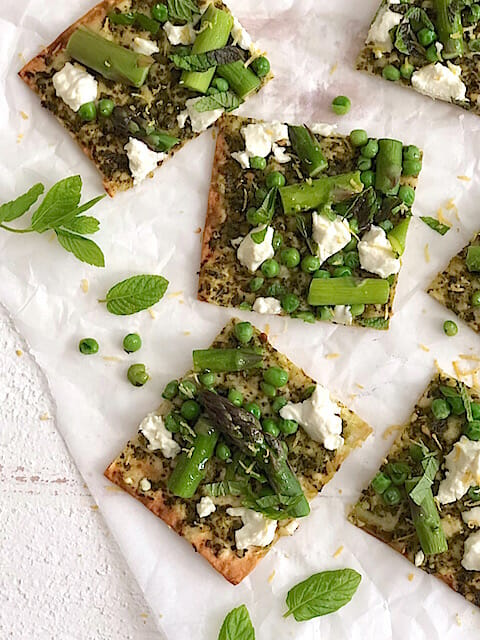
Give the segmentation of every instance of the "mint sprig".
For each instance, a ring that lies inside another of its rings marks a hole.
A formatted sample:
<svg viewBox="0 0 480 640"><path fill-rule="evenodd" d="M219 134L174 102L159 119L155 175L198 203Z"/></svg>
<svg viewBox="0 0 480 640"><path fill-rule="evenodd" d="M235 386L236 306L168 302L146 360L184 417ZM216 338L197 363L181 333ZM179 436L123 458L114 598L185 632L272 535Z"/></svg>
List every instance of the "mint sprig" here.
<svg viewBox="0 0 480 640"><path fill-rule="evenodd" d="M106 303L109 312L116 315L131 315L143 310L151 307L159 301L164 295L167 289L169 282L164 277L156 275L137 275L122 281L112 287L108 292L105 299L98 301Z"/></svg>
<svg viewBox="0 0 480 640"><path fill-rule="evenodd" d="M217 640L255 640L255 631L253 627L247 607L244 604L239 607L234 609L228 613L223 623Z"/></svg>
<svg viewBox="0 0 480 640"><path fill-rule="evenodd" d="M30 226L22 229L9 226L5 223L15 220L27 213L44 192L45 188L43 184L39 183L35 185L24 194L15 199L0 206L0 229L14 233L43 233L48 230L54 230L60 245L75 256L78 260L97 267L105 267L105 261L103 253L96 243L81 234L95 234L99 229L100 222L94 217L81 215L103 199L105 195L99 196L80 206L82 183L81 177L77 175L65 178L53 185L33 214L31 219Z"/></svg>

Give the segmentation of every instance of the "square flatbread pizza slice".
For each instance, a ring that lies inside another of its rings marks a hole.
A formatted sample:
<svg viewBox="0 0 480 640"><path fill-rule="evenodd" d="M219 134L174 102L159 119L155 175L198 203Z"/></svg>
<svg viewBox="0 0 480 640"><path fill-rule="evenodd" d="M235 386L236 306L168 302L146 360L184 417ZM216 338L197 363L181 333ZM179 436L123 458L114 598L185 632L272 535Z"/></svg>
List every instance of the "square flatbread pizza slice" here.
<svg viewBox="0 0 480 640"><path fill-rule="evenodd" d="M220 122L203 240L198 299L219 305L299 318L307 322L324 321L387 330L392 312L395 290L414 200L417 178L422 166L422 153L415 145L405 146L398 140L369 138L365 130L355 130L349 136L337 135L331 125L297 126L226 116Z"/></svg>
<svg viewBox="0 0 480 640"><path fill-rule="evenodd" d="M435 0L427 3L420 0L409 0L405 3L398 0L383 0L369 29L365 46L357 59L357 69L379 76L388 81L399 83L431 98L449 102L480 115L480 95L479 84L480 72L477 61L477 56L480 49L480 12L477 5L470 2L446 0Z"/></svg>
<svg viewBox="0 0 480 640"><path fill-rule="evenodd" d="M437 275L427 290L430 295L454 313L471 327L475 332L480 332L480 237L477 233L470 243L456 255L452 259L445 270Z"/></svg>
<svg viewBox="0 0 480 640"><path fill-rule="evenodd" d="M421 569L439 578L471 602L480 605L480 395L452 378L439 372L434 378L418 402L410 419L390 451L385 462L350 514L349 519L356 525L389 545Z"/></svg>
<svg viewBox="0 0 480 640"><path fill-rule="evenodd" d="M106 191L111 195L139 183L188 141L212 125L224 111L234 109L250 95L258 90L271 78L269 62L254 45L249 35L221 1L191 0L179 3L168 0L104 0L71 26L20 71L20 76L39 96L42 103L70 133L102 174Z"/></svg>
<svg viewBox="0 0 480 640"><path fill-rule="evenodd" d="M309 502L332 477L353 449L361 445L372 429L355 414L331 397L327 389L318 384L271 346L266 336L248 324L233 320L223 330L209 349L194 352L194 370L166 386L163 404L142 422L138 432L106 470L105 475L137 499L188 541L231 583L237 584L250 572L280 536L292 535L301 517L309 514Z"/></svg>

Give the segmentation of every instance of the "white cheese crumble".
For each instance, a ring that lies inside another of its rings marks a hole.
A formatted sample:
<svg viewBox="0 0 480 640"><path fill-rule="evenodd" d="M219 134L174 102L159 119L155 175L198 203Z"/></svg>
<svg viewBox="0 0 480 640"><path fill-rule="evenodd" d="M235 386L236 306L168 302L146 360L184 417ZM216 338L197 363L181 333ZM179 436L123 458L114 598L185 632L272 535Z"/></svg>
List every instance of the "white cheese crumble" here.
<svg viewBox="0 0 480 640"><path fill-rule="evenodd" d="M130 138L128 143L124 147L128 157L130 171L134 180L134 184L140 184L151 172L157 168L159 162L166 157L164 153L158 153L153 151L143 142L135 138Z"/></svg>
<svg viewBox="0 0 480 640"><path fill-rule="evenodd" d="M271 297L258 297L255 301L252 308L256 312L261 314L280 315L282 311L281 302L275 298Z"/></svg>
<svg viewBox="0 0 480 640"><path fill-rule="evenodd" d="M315 134L320 135L324 137L328 137L335 133L336 129L337 129L337 125L333 125L325 123L315 123L310 126L310 130Z"/></svg>
<svg viewBox="0 0 480 640"><path fill-rule="evenodd" d="M163 417L155 414L148 414L139 426L139 430L147 440L149 444L147 448L151 451L155 451L160 450L166 458L174 458L180 451L180 447L172 437L172 433L167 430L164 424Z"/></svg>
<svg viewBox="0 0 480 640"><path fill-rule="evenodd" d="M250 158L249 154L245 151L236 151L238 152L233 152L231 153L231 157L235 159L241 166L244 169L249 169L250 167Z"/></svg>
<svg viewBox="0 0 480 640"><path fill-rule="evenodd" d="M480 527L480 506L471 509L467 511L462 512L462 518L465 523L469 527L473 528Z"/></svg>
<svg viewBox="0 0 480 640"><path fill-rule="evenodd" d="M260 243L256 243L252 237L252 233L257 233L265 229L265 224L251 230L249 234L243 239L237 250L237 257L240 263L247 268L252 273L256 271L264 261L273 257L275 253L272 244L274 229L268 225L264 240Z"/></svg>
<svg viewBox="0 0 480 640"><path fill-rule="evenodd" d="M367 44L372 44L380 56L383 52L391 52L393 48L393 43L390 34L390 30L399 25L403 18L402 14L391 11L388 5L384 5L379 11L375 19L370 28L367 38Z"/></svg>
<svg viewBox="0 0 480 640"><path fill-rule="evenodd" d="M163 27L168 39L172 45L190 45L194 42L196 37L196 33L193 28L192 24L188 24L181 26L175 26L167 20Z"/></svg>
<svg viewBox="0 0 480 640"><path fill-rule="evenodd" d="M253 510L242 507L233 508L231 507L227 509L227 514L233 516L240 517L243 523L243 527L235 531L235 540L237 549L247 549L253 546L263 547L267 546L273 541L277 526L277 521L266 518L260 513Z"/></svg>
<svg viewBox="0 0 480 640"><path fill-rule="evenodd" d="M466 87L461 78L461 67L454 65L449 62L448 66L438 63L426 65L412 74L411 81L413 87L419 92L432 98L447 101L466 101Z"/></svg>
<svg viewBox="0 0 480 640"><path fill-rule="evenodd" d="M353 319L350 306L340 305L336 305L333 310L332 321L337 324L347 325L348 326L352 325Z"/></svg>
<svg viewBox="0 0 480 640"><path fill-rule="evenodd" d="M479 531L470 535L465 542L464 547L464 555L461 564L467 570L476 571L480 571L480 531Z"/></svg>
<svg viewBox="0 0 480 640"><path fill-rule="evenodd" d="M234 17L233 27L231 33L234 43L238 45L242 49L249 51L252 45L252 38L244 28L236 17Z"/></svg>
<svg viewBox="0 0 480 640"><path fill-rule="evenodd" d="M74 112L78 111L82 105L97 100L98 84L95 78L88 73L84 68L76 64L66 63L64 67L54 75L52 80L57 96L61 98Z"/></svg>
<svg viewBox="0 0 480 640"><path fill-rule="evenodd" d="M223 114L223 109L221 108L204 112L198 112L194 105L203 98L199 97L200 98L192 98L187 100L185 104L187 108L177 116L177 121L180 128L184 128L188 117L190 120L193 132L199 133L205 130L210 126L217 121L219 117Z"/></svg>
<svg viewBox="0 0 480 640"><path fill-rule="evenodd" d="M416 567L421 567L425 560L425 556L424 551L420 550L416 552L414 559L414 563Z"/></svg>
<svg viewBox="0 0 480 640"><path fill-rule="evenodd" d="M296 421L306 432L313 440L322 444L327 450L335 450L343 445L344 440L341 435L343 426L340 414L340 407L331 399L328 389L317 383L315 390L311 396L306 400L300 403L287 403L280 411L280 416L285 419Z"/></svg>
<svg viewBox="0 0 480 640"><path fill-rule="evenodd" d="M445 479L441 481L437 497L441 504L449 504L461 499L468 491L470 487L476 486L480 485L480 441L475 441L469 440L466 436L462 436L458 442L456 442L451 451L445 458L446 471L446 475Z"/></svg>
<svg viewBox="0 0 480 640"><path fill-rule="evenodd" d="M207 496L203 496L196 506L197 513L201 519L207 517L216 511L216 506L211 497Z"/></svg>
<svg viewBox="0 0 480 640"><path fill-rule="evenodd" d="M284 526L282 528L283 533L284 533L289 536L293 535L299 527L300 525L299 521L296 519L294 519Z"/></svg>
<svg viewBox="0 0 480 640"><path fill-rule="evenodd" d="M365 270L378 275L382 278L385 278L392 274L397 274L401 266L400 260L397 258L387 237L384 230L376 225L372 225L368 232L365 233L358 245L359 258L361 267Z"/></svg>
<svg viewBox="0 0 480 640"><path fill-rule="evenodd" d="M139 485L140 489L142 492L146 492L150 490L151 489L151 485L150 481L146 478L142 478L140 481Z"/></svg>
<svg viewBox="0 0 480 640"><path fill-rule="evenodd" d="M349 226L347 221L338 216L333 221L324 215L313 211L312 216L312 235L313 239L318 245L318 255L321 263L345 247L351 241L351 235Z"/></svg>
<svg viewBox="0 0 480 640"><path fill-rule="evenodd" d="M154 54L159 52L159 48L156 43L155 43L150 40L139 37L134 38L133 48L135 52L145 55L150 56Z"/></svg>
<svg viewBox="0 0 480 640"><path fill-rule="evenodd" d="M277 122L270 123L261 123L249 124L241 128L241 133L245 141L246 151L251 158L256 156L264 158L268 156L272 151L272 145L277 142L282 141L289 142L288 128L287 125Z"/></svg>
<svg viewBox="0 0 480 640"><path fill-rule="evenodd" d="M273 155L275 159L279 164L283 164L287 163L291 161L291 156L286 152L285 148L280 146L273 142L272 147Z"/></svg>

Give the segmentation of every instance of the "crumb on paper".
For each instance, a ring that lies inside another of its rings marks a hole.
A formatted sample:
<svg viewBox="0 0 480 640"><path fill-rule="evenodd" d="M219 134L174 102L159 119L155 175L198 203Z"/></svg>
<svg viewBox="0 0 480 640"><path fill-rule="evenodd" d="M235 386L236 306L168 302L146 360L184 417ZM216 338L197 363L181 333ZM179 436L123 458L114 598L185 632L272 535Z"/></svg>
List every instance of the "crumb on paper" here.
<svg viewBox="0 0 480 640"><path fill-rule="evenodd" d="M392 425L385 429L385 430L383 434L383 439L386 440L394 433L403 429L403 425Z"/></svg>
<svg viewBox="0 0 480 640"><path fill-rule="evenodd" d="M352 394L348 394L350 395L348 396L351 401L354 401L358 396L358 394L354 393L350 393Z"/></svg>
<svg viewBox="0 0 480 640"><path fill-rule="evenodd" d="M268 578L268 583L271 584L273 582L276 572L274 569Z"/></svg>
<svg viewBox="0 0 480 640"><path fill-rule="evenodd" d="M80 284L81 288L84 293L87 293L89 289L89 282L86 278L82 279Z"/></svg>
<svg viewBox="0 0 480 640"><path fill-rule="evenodd" d="M270 326L268 323L265 325L264 332L265 334L269 335L270 331Z"/></svg>
<svg viewBox="0 0 480 640"><path fill-rule="evenodd" d="M49 416L48 412L45 412L40 415L40 420L42 421L46 421L50 420L50 414Z"/></svg>
<svg viewBox="0 0 480 640"><path fill-rule="evenodd" d="M411 583L414 579L414 575L413 573L409 573L408 575L408 579Z"/></svg>
<svg viewBox="0 0 480 640"><path fill-rule="evenodd" d="M121 487L114 485L106 485L105 488L107 491L114 492L123 492L123 490Z"/></svg>
<svg viewBox="0 0 480 640"><path fill-rule="evenodd" d="M18 53L18 55L19 59L23 61L25 63L26 63L26 59L23 52L22 52Z"/></svg>
<svg viewBox="0 0 480 640"><path fill-rule="evenodd" d="M471 178L465 175L461 175L457 176L457 179L462 181L469 182L471 181Z"/></svg>
<svg viewBox="0 0 480 640"><path fill-rule="evenodd" d="M183 331L183 335L187 336L191 335L191 331L186 330L188 331Z"/></svg>
<svg viewBox="0 0 480 640"><path fill-rule="evenodd" d="M338 492L340 495L343 493L343 490L340 488L339 487Z"/></svg>
<svg viewBox="0 0 480 640"><path fill-rule="evenodd" d="M338 68L338 63L334 63L330 69L330 75L333 75Z"/></svg>
<svg viewBox="0 0 480 640"><path fill-rule="evenodd" d="M24 113L26 112L22 110L20 112L20 116L23 118L21 119L28 120L29 118L28 114Z"/></svg>
<svg viewBox="0 0 480 640"><path fill-rule="evenodd" d="M478 362L480 362L480 357L476 356L472 354L461 354L458 356L462 359L466 360L470 360Z"/></svg>
<svg viewBox="0 0 480 640"><path fill-rule="evenodd" d="M425 246L424 250L425 260L428 264L430 261L429 245L428 242Z"/></svg>
<svg viewBox="0 0 480 640"><path fill-rule="evenodd" d="M19 357L23 356L23 351L20 349L16 349L15 354Z"/></svg>
<svg viewBox="0 0 480 640"><path fill-rule="evenodd" d="M341 354L339 353L330 353L325 355L325 359L335 359L339 357L340 357Z"/></svg>
<svg viewBox="0 0 480 640"><path fill-rule="evenodd" d="M344 549L344 545L340 545L333 555L333 559L334 557L335 559L339 557Z"/></svg>
<svg viewBox="0 0 480 640"><path fill-rule="evenodd" d="M21 142L24 137L24 134L23 133L19 133L17 136L17 144Z"/></svg>
<svg viewBox="0 0 480 640"><path fill-rule="evenodd" d="M423 344L419 344L420 348L424 351L426 352L430 352L430 348L427 346Z"/></svg>
<svg viewBox="0 0 480 640"><path fill-rule="evenodd" d="M183 295L183 291L176 291L178 292L174 292L167 294L167 297L172 298L174 298L179 297Z"/></svg>
<svg viewBox="0 0 480 640"><path fill-rule="evenodd" d="M215 128L213 128L212 131L212 136L213 140L216 140L217 135L216 132Z"/></svg>
<svg viewBox="0 0 480 640"><path fill-rule="evenodd" d="M150 315L152 319L156 319L157 316L156 315L155 311L153 309L149 308L148 310L149 314Z"/></svg>
<svg viewBox="0 0 480 640"><path fill-rule="evenodd" d="M360 384L361 383L356 383L357 388L361 389L362 391L365 388L364 385Z"/></svg>
<svg viewBox="0 0 480 640"><path fill-rule="evenodd" d="M456 622L459 627L463 626L462 625L462 622L459 614L457 613L455 617L456 617Z"/></svg>
<svg viewBox="0 0 480 640"><path fill-rule="evenodd" d="M99 509L98 505L94 504L95 505L90 505L91 510L96 511Z"/></svg>
<svg viewBox="0 0 480 640"><path fill-rule="evenodd" d="M147 619L149 617L148 613L143 612L143 613L140 614L140 617L144 619Z"/></svg>
<svg viewBox="0 0 480 640"><path fill-rule="evenodd" d="M201 226L200 228L199 226L195 231L196 234L201 234L202 230Z"/></svg>
<svg viewBox="0 0 480 640"><path fill-rule="evenodd" d="M104 361L111 362L122 362L123 360L123 359L117 356L102 356L102 358Z"/></svg>

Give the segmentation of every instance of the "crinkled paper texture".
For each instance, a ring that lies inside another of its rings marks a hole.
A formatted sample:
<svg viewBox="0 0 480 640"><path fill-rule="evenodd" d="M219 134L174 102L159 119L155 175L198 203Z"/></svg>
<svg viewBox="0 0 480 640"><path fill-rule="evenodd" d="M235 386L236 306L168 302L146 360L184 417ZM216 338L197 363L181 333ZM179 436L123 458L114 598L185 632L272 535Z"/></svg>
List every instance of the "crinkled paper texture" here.
<svg viewBox="0 0 480 640"><path fill-rule="evenodd" d="M376 429L373 437L351 457L314 505L312 513L293 538L283 539L238 588L230 585L180 538L132 498L114 490L101 473L133 433L142 417L157 406L164 383L190 367L192 348L206 346L234 313L196 301L197 274L214 144L211 132L192 142L142 186L96 207L103 226L96 238L106 253L107 269L85 267L61 249L49 234L18 236L0 232L0 297L47 375L57 404L57 424L168 640L213 640L227 611L243 602L249 607L259 638L414 640L474 640L480 631L480 612L436 580L417 570L387 547L347 523L344 513L377 469L392 440L381 437L386 427L405 421L433 373L435 357L446 369L459 353L478 353L478 337L463 324L456 339L443 336L442 321L453 316L423 292L433 277L478 229L479 181L458 181L457 175L475 176L480 138L480 118L354 71L354 60L363 43L378 0L322 0L231 0L229 4L270 56L277 78L242 108L241 113L257 117L304 122L336 120L328 105L338 93L350 96L353 108L339 123L341 133L360 126L376 136L393 136L422 147L426 154L415 207L416 215L432 215L452 197L458 206L460 222L450 213L455 228L442 238L417 219L412 223L391 328L387 333L275 319L243 313L244 317L269 330L273 344L339 397ZM100 177L80 150L15 75L22 64L91 6L89 0L64 1L3 0L0 21L0 118L0 183L2 200L10 199L40 179L47 185L78 171L84 179L86 199L102 192ZM292 585L317 571L348 566L362 572L363 580L354 601L338 613L305 624L282 619L286 592ZM97 301L112 284L133 273L163 273L171 282L167 296L155 309L155 320L146 312L130 317L113 317ZM134 389L126 380L126 368L132 362L145 361L152 379L143 389ZM121 350L122 337L131 330L140 332L145 348L129 358ZM79 338L94 335L102 345L99 356L85 357L77 352ZM89 280L89 293L81 291L81 279Z"/></svg>

